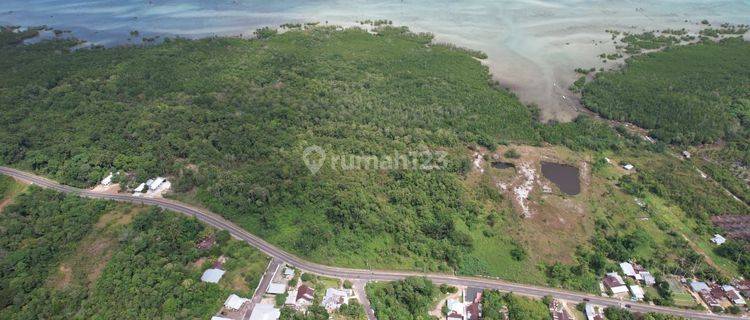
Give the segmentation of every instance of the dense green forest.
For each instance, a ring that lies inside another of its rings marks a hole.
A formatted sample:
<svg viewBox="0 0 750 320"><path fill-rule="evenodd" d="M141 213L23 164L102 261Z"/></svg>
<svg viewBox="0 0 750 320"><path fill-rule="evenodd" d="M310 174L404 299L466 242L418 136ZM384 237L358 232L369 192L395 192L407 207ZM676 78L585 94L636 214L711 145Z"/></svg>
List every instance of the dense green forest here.
<svg viewBox="0 0 750 320"><path fill-rule="evenodd" d="M133 186L151 175L175 175L175 188L260 235L295 252L316 259L356 265L395 263L393 257L403 257L405 267L413 268L417 264L429 269L457 267L471 244L466 234L454 228L456 221L474 220L489 213L468 195L459 179L469 166L465 147L476 144L492 146L509 141L539 143L532 111L492 83L486 68L467 52L451 46L430 44L431 35L409 33L405 28L383 27L376 36L361 30L320 27L249 40L226 38L197 40L167 40L162 45L69 51L70 41L51 41L27 46L5 45L0 49L7 58L0 62L6 76L0 80L0 163L32 170L71 185L90 186L114 169L134 174L125 182ZM336 171L326 166L314 176L301 161L304 148L319 144L328 154L388 155L441 150L449 152L443 171Z"/></svg>
<svg viewBox="0 0 750 320"><path fill-rule="evenodd" d="M227 242L228 237L216 237L221 241L211 250L196 250L195 243L202 236L212 233L197 221L153 208L133 211L129 207L101 201L87 200L35 188L16 196L14 203L4 208L0 217L0 254L0 319L133 319L154 318L167 319L206 318L218 311L222 303L231 292L247 295L253 291L239 292L225 283L218 285L202 283L199 279L204 265L193 265L203 257L215 259L218 254L225 254L233 264L226 265L231 274L254 263L260 266L244 276L256 285L267 259L256 250L236 241ZM245 259L240 266L236 263Z"/></svg>
<svg viewBox="0 0 750 320"><path fill-rule="evenodd" d="M661 51L630 58L622 71L599 73L595 80L586 84L583 90L583 103L589 108L610 119L632 122L651 131L652 136L667 142L690 144L711 142L726 138L734 138L739 135L747 136L748 99L750 99L750 88L746 87L750 80L750 44L740 38L730 38L717 43L708 41L692 45L671 47Z"/></svg>

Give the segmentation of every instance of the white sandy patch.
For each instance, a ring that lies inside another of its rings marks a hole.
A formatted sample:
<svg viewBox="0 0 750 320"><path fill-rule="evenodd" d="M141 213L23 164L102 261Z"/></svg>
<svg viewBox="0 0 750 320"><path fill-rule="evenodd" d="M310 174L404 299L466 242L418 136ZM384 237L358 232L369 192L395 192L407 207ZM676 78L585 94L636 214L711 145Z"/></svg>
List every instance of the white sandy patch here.
<svg viewBox="0 0 750 320"><path fill-rule="evenodd" d="M526 163L521 163L518 167L520 173L522 178L524 179L523 183L513 189L514 194L517 201L522 210L523 216L526 217L530 217L532 214L531 210L528 204L528 198L533 190L535 182L537 178L536 172L530 164Z"/></svg>
<svg viewBox="0 0 750 320"><path fill-rule="evenodd" d="M120 185L116 183L115 184L105 185L101 185L101 184L96 186L92 189L90 191L98 193L109 194L116 194L118 193L120 189Z"/></svg>
<svg viewBox="0 0 750 320"><path fill-rule="evenodd" d="M483 165L484 161L483 154L478 152L475 152L473 156L473 162L474 166L480 173L484 173L484 170Z"/></svg>

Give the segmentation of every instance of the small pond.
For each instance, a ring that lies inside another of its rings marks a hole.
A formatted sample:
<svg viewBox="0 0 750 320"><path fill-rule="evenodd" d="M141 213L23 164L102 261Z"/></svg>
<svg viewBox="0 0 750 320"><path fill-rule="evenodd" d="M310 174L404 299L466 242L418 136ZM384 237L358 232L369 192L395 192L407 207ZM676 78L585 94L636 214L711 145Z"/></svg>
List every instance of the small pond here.
<svg viewBox="0 0 750 320"><path fill-rule="evenodd" d="M492 167L497 168L495 169L500 169L515 168L515 165L512 163L506 162L502 162L496 161L498 162L492 162Z"/></svg>
<svg viewBox="0 0 750 320"><path fill-rule="evenodd" d="M552 182L564 193L570 195L576 195L580 193L580 186L579 169L576 167L568 165L550 162L545 162L543 161L541 165L543 176Z"/></svg>

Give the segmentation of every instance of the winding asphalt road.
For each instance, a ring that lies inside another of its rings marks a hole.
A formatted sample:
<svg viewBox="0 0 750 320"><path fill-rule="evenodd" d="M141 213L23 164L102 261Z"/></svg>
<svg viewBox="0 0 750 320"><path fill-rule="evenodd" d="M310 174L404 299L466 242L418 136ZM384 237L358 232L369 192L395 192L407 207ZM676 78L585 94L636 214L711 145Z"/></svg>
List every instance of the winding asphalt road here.
<svg viewBox="0 0 750 320"><path fill-rule="evenodd" d="M103 194L59 184L54 181L16 169L0 166L0 173L45 188L89 198L110 200L156 206L190 216L218 229L226 230L235 237L252 245L271 257L312 273L335 278L352 279L363 282L370 281L390 281L402 279L408 276L425 276L435 283L492 289L534 297L552 296L556 298L575 303L585 301L594 304L606 306L627 307L636 312L655 312L675 315L693 319L748 319L744 317L713 314L705 312L664 307L626 301L560 289L513 283L492 278L456 276L444 274L401 271L350 269L323 265L307 261L274 246L214 213L173 200L144 198L121 194Z"/></svg>

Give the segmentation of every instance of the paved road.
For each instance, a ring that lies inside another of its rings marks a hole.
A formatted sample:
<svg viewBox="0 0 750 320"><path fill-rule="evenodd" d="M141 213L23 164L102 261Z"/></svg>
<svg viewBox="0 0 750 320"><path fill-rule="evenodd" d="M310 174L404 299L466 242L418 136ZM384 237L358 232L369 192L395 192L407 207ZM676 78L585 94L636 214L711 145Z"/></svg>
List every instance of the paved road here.
<svg viewBox="0 0 750 320"><path fill-rule="evenodd" d="M402 279L408 276L424 276L437 283L493 289L534 297L542 297L548 295L564 300L574 302L580 302L586 299L591 303L606 306L615 306L624 307L629 304L631 310L639 312L657 312L675 315L693 319L742 319L736 316L711 314L706 312L678 309L631 302L577 292L538 286L514 283L492 278L470 277L431 273L424 273L403 271L371 270L343 268L323 265L307 261L277 247L248 232L214 213L176 201L167 199L151 199L118 194L114 195L97 193L59 184L48 179L14 169L0 166L0 173L46 188L66 193L76 194L83 197L112 200L132 203L158 206L162 208L192 216L205 223L219 229L227 230L235 237L248 243L273 258L313 273L329 277L367 281L390 281Z"/></svg>
<svg viewBox="0 0 750 320"><path fill-rule="evenodd" d="M365 287L368 282L364 280L361 280L354 282L353 287L355 294L358 298L364 309L368 320L377 320L375 316L374 311L371 306L369 299L366 292Z"/></svg>
<svg viewBox="0 0 750 320"><path fill-rule="evenodd" d="M269 263L264 274L261 279L252 297L249 305L243 318L245 320L249 319L256 305L260 303L269 285L272 281L274 276L279 269L282 264L280 260L273 258Z"/></svg>

